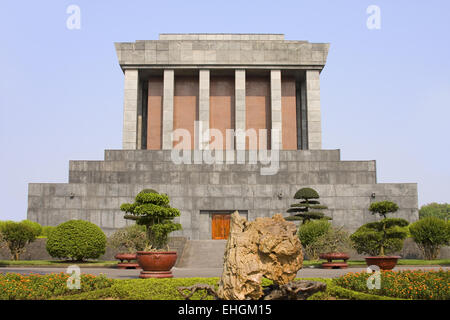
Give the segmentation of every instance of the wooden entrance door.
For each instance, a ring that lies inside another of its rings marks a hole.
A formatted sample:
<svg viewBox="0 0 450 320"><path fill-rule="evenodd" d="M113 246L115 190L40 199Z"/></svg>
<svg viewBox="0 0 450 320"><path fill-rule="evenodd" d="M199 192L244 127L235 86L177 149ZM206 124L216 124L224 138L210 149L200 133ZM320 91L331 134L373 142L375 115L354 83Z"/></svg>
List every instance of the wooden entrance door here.
<svg viewBox="0 0 450 320"><path fill-rule="evenodd" d="M212 239L228 239L230 228L230 221L231 215L229 214L212 214Z"/></svg>

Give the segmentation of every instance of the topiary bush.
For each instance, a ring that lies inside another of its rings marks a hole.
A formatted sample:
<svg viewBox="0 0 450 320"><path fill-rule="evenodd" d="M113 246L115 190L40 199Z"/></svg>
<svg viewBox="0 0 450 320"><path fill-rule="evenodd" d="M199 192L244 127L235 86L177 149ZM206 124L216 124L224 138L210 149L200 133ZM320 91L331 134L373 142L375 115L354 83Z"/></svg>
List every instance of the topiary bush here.
<svg viewBox="0 0 450 320"><path fill-rule="evenodd" d="M404 240L408 235L408 221L400 218L387 218L386 215L390 213L396 212L399 208L396 203L389 201L373 202L369 207L370 213L380 215L383 219L380 221L368 223L357 229L350 237L354 246L358 253L365 253L374 256L385 256L385 254L396 252L402 249Z"/></svg>
<svg viewBox="0 0 450 320"><path fill-rule="evenodd" d="M450 224L441 219L431 216L419 220L409 226L409 229L411 236L422 252L426 260L434 260L439 256L440 248L445 245L450 244Z"/></svg>
<svg viewBox="0 0 450 320"><path fill-rule="evenodd" d="M105 235L101 229L96 225L90 222L82 220L70 220L59 225L49 234L46 246L47 252L53 257L63 259L68 259L74 261L82 261L88 259L96 259L105 253L106 244L107 240Z"/></svg>
<svg viewBox="0 0 450 320"><path fill-rule="evenodd" d="M300 220L304 224L312 220L316 220L323 219L331 220L331 218L323 214L320 210L327 209L327 206L321 205L319 201L314 199L319 199L319 195L314 189L310 188L302 188L297 191L294 196L294 199L298 199L302 200L298 203L294 204L293 203L287 211L289 213L294 213L293 215L285 218L285 220L292 221ZM309 210L312 209L312 211Z"/></svg>
<svg viewBox="0 0 450 320"><path fill-rule="evenodd" d="M143 189L136 197L134 203L123 203L120 208L120 209L126 213L124 217L126 219L135 220L138 225L146 226L147 242L145 251L154 250L163 250L163 248L167 246L168 240L168 236L172 231L181 230L181 224L172 222L174 218L180 216L180 212L178 209L170 207L169 202L170 202L169 197L165 194L160 194L152 189Z"/></svg>
<svg viewBox="0 0 450 320"><path fill-rule="evenodd" d="M5 246L7 246L10 251L12 260L19 260L21 255L25 250L25 246L29 243L33 242L36 238L35 232L27 223L8 221L4 221L0 226L1 239Z"/></svg>

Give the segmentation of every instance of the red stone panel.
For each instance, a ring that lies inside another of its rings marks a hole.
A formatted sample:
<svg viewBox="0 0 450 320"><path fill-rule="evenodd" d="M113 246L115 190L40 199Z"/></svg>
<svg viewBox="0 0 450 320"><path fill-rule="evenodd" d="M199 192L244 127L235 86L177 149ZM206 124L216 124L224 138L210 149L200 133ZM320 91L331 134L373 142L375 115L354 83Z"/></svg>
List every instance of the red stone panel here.
<svg viewBox="0 0 450 320"><path fill-rule="evenodd" d="M223 138L223 144L221 149L226 150L226 138L227 140L226 131L228 129L234 129L235 117L235 96L234 77L230 76L210 76L210 129L217 129L221 131Z"/></svg>
<svg viewBox="0 0 450 320"><path fill-rule="evenodd" d="M147 149L156 150L162 149L162 114L163 92L163 81L162 77L151 77L148 81L148 102L147 125Z"/></svg>
<svg viewBox="0 0 450 320"><path fill-rule="evenodd" d="M194 144L194 122L198 120L198 112L199 80L198 76L175 75L174 102L174 110L173 129L183 128L189 131L191 136L191 145L190 149L195 149ZM174 142L174 146L178 143Z"/></svg>
<svg viewBox="0 0 450 320"><path fill-rule="evenodd" d="M257 150L259 147L259 129L268 129L267 139L262 142L262 149L270 148L270 134L269 130L271 126L270 90L270 81L269 76L259 76L247 75L246 80L246 129L255 129L258 135L258 141ZM249 145L249 139L247 136L246 141L246 149L255 149Z"/></svg>
<svg viewBox="0 0 450 320"><path fill-rule="evenodd" d="M294 78L286 78L282 77L281 85L282 105L282 149L287 150L297 150L297 132L296 109L296 86Z"/></svg>

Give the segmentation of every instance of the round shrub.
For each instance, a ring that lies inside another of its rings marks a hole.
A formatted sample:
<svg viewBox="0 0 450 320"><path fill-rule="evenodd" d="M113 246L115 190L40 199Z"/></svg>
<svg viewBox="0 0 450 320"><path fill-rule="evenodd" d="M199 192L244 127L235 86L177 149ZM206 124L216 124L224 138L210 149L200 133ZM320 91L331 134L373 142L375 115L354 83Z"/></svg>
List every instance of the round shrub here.
<svg viewBox="0 0 450 320"><path fill-rule="evenodd" d="M32 220L22 220L21 223L28 226L32 229L35 236L36 237L41 236L43 228L42 227L39 223L31 221Z"/></svg>
<svg viewBox="0 0 450 320"><path fill-rule="evenodd" d="M331 223L326 220L316 220L306 224L302 224L299 228L298 235L302 245L307 246L314 242L315 240L329 231L331 227Z"/></svg>
<svg viewBox="0 0 450 320"><path fill-rule="evenodd" d="M298 234L301 243L304 247L307 255L310 260L317 260L319 257L319 253L312 245L318 238L330 231L331 225L327 220L313 220L308 223L303 224L299 227Z"/></svg>
<svg viewBox="0 0 450 320"><path fill-rule="evenodd" d="M49 234L46 246L47 251L52 257L77 261L81 261L87 259L96 259L105 253L106 243L106 237L102 230L97 226L90 222L82 220L70 220L59 225Z"/></svg>
<svg viewBox="0 0 450 320"><path fill-rule="evenodd" d="M409 226L410 233L413 239L420 249L424 255L425 259L432 260L437 258L439 254L441 247L450 243L450 224L441 219L434 217L428 217L419 220Z"/></svg>

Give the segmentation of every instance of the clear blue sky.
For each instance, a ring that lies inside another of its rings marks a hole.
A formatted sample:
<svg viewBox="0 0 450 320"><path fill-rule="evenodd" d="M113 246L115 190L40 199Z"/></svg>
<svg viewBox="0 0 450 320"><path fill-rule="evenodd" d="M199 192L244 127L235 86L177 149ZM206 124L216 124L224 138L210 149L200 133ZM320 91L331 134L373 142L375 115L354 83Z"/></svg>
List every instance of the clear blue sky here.
<svg viewBox="0 0 450 320"><path fill-rule="evenodd" d="M159 33L284 33L287 39L331 43L327 64L321 76L323 147L327 149L340 149L343 160L377 160L378 182L418 182L420 205L431 202L450 202L450 61L450 1L363 1L282 1L131 1L40 1L2 0L0 4L0 71L0 151L0 219L25 220L27 205L27 183L32 182L68 182L68 160L88 160L103 159L103 149L120 149L122 132L123 75L118 64L113 42L156 39ZM81 8L81 30L66 29L67 8L72 3ZM381 30L368 30L366 8L373 4L381 8Z"/></svg>

